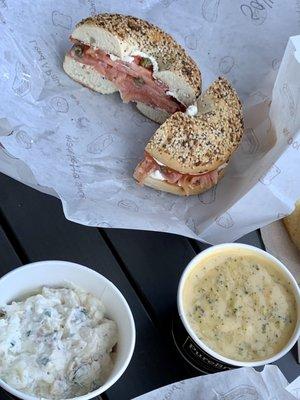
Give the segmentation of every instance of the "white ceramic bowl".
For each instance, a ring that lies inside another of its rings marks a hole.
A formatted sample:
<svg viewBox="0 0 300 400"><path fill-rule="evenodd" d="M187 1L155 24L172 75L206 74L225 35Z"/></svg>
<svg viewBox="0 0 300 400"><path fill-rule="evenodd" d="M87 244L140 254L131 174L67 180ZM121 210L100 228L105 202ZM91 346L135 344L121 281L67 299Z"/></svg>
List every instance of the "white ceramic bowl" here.
<svg viewBox="0 0 300 400"><path fill-rule="evenodd" d="M106 307L107 316L117 322L119 334L115 363L111 374L105 384L96 390L85 395L76 397L71 400L87 400L99 395L111 387L122 375L130 362L133 352L135 344L135 325L131 311L125 299L116 286L103 276L92 269L74 263L62 261L43 261L26 265L18 268L3 276L0 280L0 306L28 296L35 292L43 286L58 287L66 287L71 283L101 299ZM24 400L38 400L38 398L21 392L13 388L0 379L0 386L10 393Z"/></svg>
<svg viewBox="0 0 300 400"><path fill-rule="evenodd" d="M227 243L229 244L224 244L213 246L203 251L192 259L185 269L181 277L179 284L177 298L177 304L180 318L184 326L188 333L200 348L201 348L207 353L216 359L233 366L252 367L268 364L274 362L283 356L294 346L300 335L300 291L297 282L288 270L278 259L266 252L256 247L244 244L234 243ZM290 282L291 282L296 301L297 313L297 321L294 333L286 345L281 351L270 358L258 361L244 362L227 358L216 352L210 348L201 340L198 337L193 330L185 314L182 297L185 281L191 270L204 259L208 256L216 252L219 252L223 249L227 251L230 249L245 249L250 250L257 254L258 254L271 261L280 269Z"/></svg>

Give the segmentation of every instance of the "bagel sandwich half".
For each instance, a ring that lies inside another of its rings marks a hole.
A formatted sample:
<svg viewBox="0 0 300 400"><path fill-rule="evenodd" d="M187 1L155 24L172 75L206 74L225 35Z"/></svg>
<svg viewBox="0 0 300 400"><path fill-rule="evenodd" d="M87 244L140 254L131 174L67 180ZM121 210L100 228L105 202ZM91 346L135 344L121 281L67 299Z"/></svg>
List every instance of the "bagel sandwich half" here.
<svg viewBox="0 0 300 400"><path fill-rule="evenodd" d="M168 118L156 131L146 146L144 159L139 163L134 172L134 178L140 183L158 190L184 196L199 194L213 187L223 176L231 156L238 146L241 140L243 132L243 120L241 103L236 92L225 78L218 78L199 99L197 104L198 112L194 117L182 112L177 112Z"/></svg>
<svg viewBox="0 0 300 400"><path fill-rule="evenodd" d="M70 37L73 46L64 57L63 67L66 73L74 80L102 94L108 94L119 91L124 102L134 101L139 111L149 118L159 123L164 122L168 116L178 111L185 111L188 106L194 103L201 91L201 74L195 62L191 59L183 48L169 35L159 28L148 22L138 18L117 14L100 14L80 21Z"/></svg>

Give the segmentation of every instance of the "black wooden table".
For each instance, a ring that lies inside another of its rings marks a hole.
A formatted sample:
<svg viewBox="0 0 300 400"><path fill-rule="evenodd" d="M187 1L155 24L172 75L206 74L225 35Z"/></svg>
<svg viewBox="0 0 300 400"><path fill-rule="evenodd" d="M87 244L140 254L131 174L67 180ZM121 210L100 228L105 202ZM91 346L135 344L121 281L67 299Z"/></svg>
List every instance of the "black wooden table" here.
<svg viewBox="0 0 300 400"><path fill-rule="evenodd" d="M59 259L76 262L90 267L104 275L119 288L129 303L135 319L137 334L136 346L131 363L122 377L103 397L112 400L127 400L169 383L199 375L178 354L172 339L171 330L172 315L176 312L176 295L178 282L183 269L194 256L208 246L179 236L161 233L127 230L90 228L67 221L63 214L61 204L56 198L43 194L0 174L0 276L23 264L43 260ZM290 382L300 375L300 366L296 361L296 348L276 363ZM258 232L252 232L238 241L259 247L263 246ZM0 390L0 400L12 398Z"/></svg>

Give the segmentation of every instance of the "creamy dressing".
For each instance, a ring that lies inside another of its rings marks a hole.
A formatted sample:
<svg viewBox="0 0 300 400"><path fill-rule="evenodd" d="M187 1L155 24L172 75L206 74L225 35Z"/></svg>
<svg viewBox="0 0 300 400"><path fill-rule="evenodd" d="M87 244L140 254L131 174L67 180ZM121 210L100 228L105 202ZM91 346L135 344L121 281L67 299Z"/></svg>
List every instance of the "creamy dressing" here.
<svg viewBox="0 0 300 400"><path fill-rule="evenodd" d="M105 318L105 310L101 301L92 295L76 289L53 289L44 287L40 294L32 296L21 302L14 302L1 308L0 319L0 377L11 386L25 393L49 399L63 399L83 395L98 388L106 381L113 367L112 350L117 342L117 326L115 322Z"/></svg>
<svg viewBox="0 0 300 400"><path fill-rule="evenodd" d="M250 251L240 250L230 250L220 252L207 257L192 269L185 282L183 292L183 303L187 318L194 332L210 348L220 354L233 360L246 361L256 361L271 357L280 351L287 343L294 332L297 316L296 303L291 284L275 264Z"/></svg>
<svg viewBox="0 0 300 400"><path fill-rule="evenodd" d="M166 166L164 164L159 161L155 158L153 156L153 158L157 164L161 166Z"/></svg>
<svg viewBox="0 0 300 400"><path fill-rule="evenodd" d="M149 176L154 179L162 181L165 181L165 178L164 177L159 170L156 170L152 172L151 173Z"/></svg>
<svg viewBox="0 0 300 400"><path fill-rule="evenodd" d="M125 55L121 58L113 54L109 53L108 54L112 61L117 61L119 60L130 63L134 61L134 56L139 56L143 58L149 59L151 61L153 68L153 73L158 72L158 65L156 59L152 56L151 56L146 53L139 51L135 50L137 51L133 51L130 55Z"/></svg>
<svg viewBox="0 0 300 400"><path fill-rule="evenodd" d="M188 106L185 112L185 114L192 117L197 115L198 111L198 109L196 105L191 105L189 106Z"/></svg>
<svg viewBox="0 0 300 400"><path fill-rule="evenodd" d="M166 93L167 95L172 97L178 100L179 101L177 94L169 90L167 90Z"/></svg>
<svg viewBox="0 0 300 400"><path fill-rule="evenodd" d="M119 60L130 63L134 61L134 57L126 55L122 58L119 57L114 55L115 54L108 53L109 56L112 61L117 61Z"/></svg>

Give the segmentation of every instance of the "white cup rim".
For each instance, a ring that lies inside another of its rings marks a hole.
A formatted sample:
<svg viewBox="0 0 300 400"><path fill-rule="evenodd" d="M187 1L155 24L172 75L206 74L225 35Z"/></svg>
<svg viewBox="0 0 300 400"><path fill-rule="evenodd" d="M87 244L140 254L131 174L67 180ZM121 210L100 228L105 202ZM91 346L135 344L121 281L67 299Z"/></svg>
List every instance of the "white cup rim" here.
<svg viewBox="0 0 300 400"><path fill-rule="evenodd" d="M256 367L275 362L286 354L296 343L300 335L300 289L294 277L284 264L272 255L261 249L250 245L238 243L226 243L212 246L197 255L188 263L181 276L179 283L177 294L177 306L180 318L187 332L197 345L201 348L208 354L214 358L222 362L232 366L243 367ZM213 253L221 249L231 249L229 248L238 249L247 249L255 252L274 262L291 282L297 306L297 321L295 329L289 341L280 352L269 358L256 361L249 361L245 362L228 358L216 352L206 345L195 333L186 317L183 305L182 296L185 280L190 272L199 261L207 256L208 254Z"/></svg>
<svg viewBox="0 0 300 400"><path fill-rule="evenodd" d="M46 261L38 261L21 266L10 271L0 278L0 282L2 282L12 275L17 273L22 270L26 269L26 270L38 268L44 268L53 266L58 264L63 265L70 266L75 269L84 270L97 276L101 276L106 285L112 289L121 301L126 309L129 320L131 333L131 340L126 359L120 369L101 386L97 389L84 395L66 399L64 400L88 400L100 395L109 389L123 374L130 362L134 351L136 339L136 332L134 319L130 308L125 298L118 288L108 279L98 272L90 268L77 263L60 260L48 260ZM24 400L40 400L40 397L32 396L16 389L9 385L0 378L0 386L12 395Z"/></svg>

